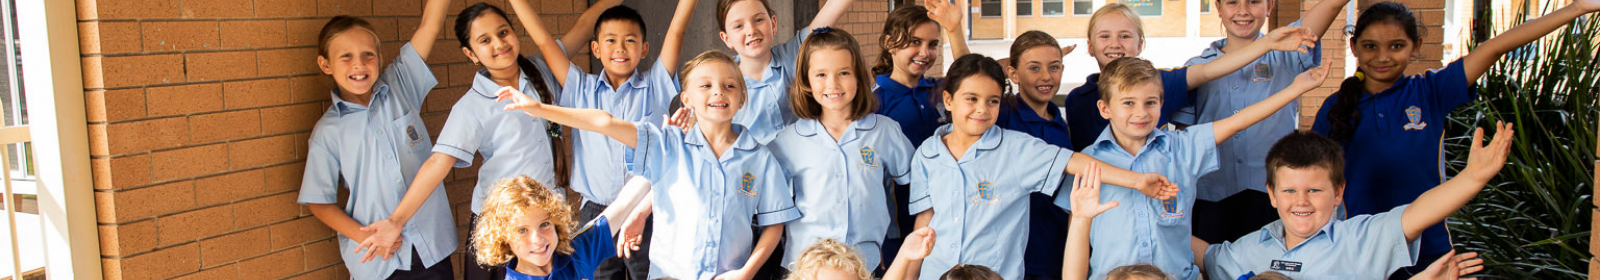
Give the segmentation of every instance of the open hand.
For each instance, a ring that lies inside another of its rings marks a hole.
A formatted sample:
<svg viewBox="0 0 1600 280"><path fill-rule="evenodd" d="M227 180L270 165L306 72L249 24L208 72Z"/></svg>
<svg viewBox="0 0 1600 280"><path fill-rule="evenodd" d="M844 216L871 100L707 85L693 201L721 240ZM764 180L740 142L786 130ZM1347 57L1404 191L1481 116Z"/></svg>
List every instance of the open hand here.
<svg viewBox="0 0 1600 280"><path fill-rule="evenodd" d="M640 245L643 240L642 234L644 225L649 216L648 214L639 215L640 211L633 211L622 225L622 229L616 241L616 252L624 258L631 258L632 253L641 249Z"/></svg>
<svg viewBox="0 0 1600 280"><path fill-rule="evenodd" d="M1177 185L1171 182L1164 176L1160 174L1151 172L1153 173L1142 173L1139 178L1139 182L1132 187L1147 196L1159 200L1164 200L1169 199L1177 195L1179 188Z"/></svg>
<svg viewBox="0 0 1600 280"><path fill-rule="evenodd" d="M1100 189L1102 185L1100 178L1101 173L1097 163L1090 163L1081 174L1080 176L1074 176L1073 186L1070 196L1072 209L1071 210L1072 216L1079 217L1091 218L1119 205L1119 202L1113 201L1102 204L1100 197Z"/></svg>
<svg viewBox="0 0 1600 280"><path fill-rule="evenodd" d="M1327 77L1331 67L1329 63L1322 63L1322 65L1305 71L1298 75L1290 87L1302 92L1308 91L1322 84ZM1325 57L1322 61L1328 61Z"/></svg>
<svg viewBox="0 0 1600 280"><path fill-rule="evenodd" d="M1272 30L1266 37L1270 49L1281 51L1296 51L1302 53L1307 53L1311 48L1315 48L1317 43L1317 36L1304 28L1290 26Z"/></svg>
<svg viewBox="0 0 1600 280"><path fill-rule="evenodd" d="M695 124L695 120L692 109L687 107L682 107L669 117L665 121L666 126L672 126L679 127L681 130L686 132L692 129Z"/></svg>
<svg viewBox="0 0 1600 280"><path fill-rule="evenodd" d="M1464 175L1486 182L1494 177L1506 162L1514 135L1513 124L1500 121L1496 121L1497 128L1496 133L1491 141L1485 145L1480 145L1484 136L1483 128L1477 128L1472 139L1471 146L1468 157L1468 164L1458 176Z"/></svg>
<svg viewBox="0 0 1600 280"><path fill-rule="evenodd" d="M1458 254L1453 250L1448 253L1440 257L1431 264L1422 272L1408 279L1415 280L1446 280L1469 279L1478 279L1474 277L1462 277L1481 271L1483 261L1476 252L1470 252L1463 254Z"/></svg>
<svg viewBox="0 0 1600 280"><path fill-rule="evenodd" d="M503 110L507 111L520 110L531 115L535 115L538 111L541 105L540 101L533 98L514 88L508 86L500 88L496 93L496 103L510 100L510 104L506 105Z"/></svg>
<svg viewBox="0 0 1600 280"><path fill-rule="evenodd" d="M903 256L908 260L915 261L920 261L930 254L933 249L936 238L936 233L929 227L924 227L916 230L904 238L902 247L900 249L898 255Z"/></svg>
<svg viewBox="0 0 1600 280"><path fill-rule="evenodd" d="M924 5L929 11L927 16L933 20L946 30L953 30L957 28L962 28L961 22L963 15L967 13L966 9L962 9L961 5L953 3L948 0L924 0Z"/></svg>

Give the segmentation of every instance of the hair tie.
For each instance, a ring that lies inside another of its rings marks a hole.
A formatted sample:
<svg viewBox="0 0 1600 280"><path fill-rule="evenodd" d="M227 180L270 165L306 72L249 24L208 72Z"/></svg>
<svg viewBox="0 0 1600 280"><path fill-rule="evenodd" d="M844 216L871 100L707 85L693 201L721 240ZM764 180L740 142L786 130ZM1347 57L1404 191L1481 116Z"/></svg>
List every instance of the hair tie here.
<svg viewBox="0 0 1600 280"><path fill-rule="evenodd" d="M831 27L825 26L824 27L820 27L816 28L812 31L811 35L816 35L831 32L833 29Z"/></svg>

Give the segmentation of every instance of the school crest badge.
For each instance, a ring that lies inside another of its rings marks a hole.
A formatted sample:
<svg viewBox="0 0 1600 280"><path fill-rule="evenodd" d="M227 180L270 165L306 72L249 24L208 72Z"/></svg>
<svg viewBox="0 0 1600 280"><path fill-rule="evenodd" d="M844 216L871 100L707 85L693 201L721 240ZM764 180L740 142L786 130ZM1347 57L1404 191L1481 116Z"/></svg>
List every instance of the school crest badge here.
<svg viewBox="0 0 1600 280"><path fill-rule="evenodd" d="M876 159L875 150L869 146L864 146L860 149L861 163L860 167L870 169L878 166Z"/></svg>
<svg viewBox="0 0 1600 280"><path fill-rule="evenodd" d="M413 147L421 142L421 137L419 133L416 129L415 125L411 125L407 124L406 133L409 139L408 144L409 146Z"/></svg>
<svg viewBox="0 0 1600 280"><path fill-rule="evenodd" d="M1408 124L1404 125L1403 130L1424 130L1427 124L1421 121L1422 116L1422 112L1420 108L1416 106L1411 106L1405 110L1405 114L1409 122Z"/></svg>
<svg viewBox="0 0 1600 280"><path fill-rule="evenodd" d="M1264 62L1260 62L1255 65L1252 69L1252 82L1257 83L1269 82L1272 81L1273 74L1272 73L1270 64Z"/></svg>
<svg viewBox="0 0 1600 280"><path fill-rule="evenodd" d="M754 197L760 193L754 189L756 178L749 172L745 172L741 177L740 187L738 191L742 195L749 197Z"/></svg>
<svg viewBox="0 0 1600 280"><path fill-rule="evenodd" d="M994 193L995 189L992 183L987 180L981 180L977 187L977 196L972 199L973 204L989 205L996 204L998 199L996 198Z"/></svg>
<svg viewBox="0 0 1600 280"><path fill-rule="evenodd" d="M1162 200L1161 203L1163 212L1159 215L1163 218L1182 218L1184 214L1182 210L1178 207L1177 203L1177 198L1169 198L1171 199Z"/></svg>

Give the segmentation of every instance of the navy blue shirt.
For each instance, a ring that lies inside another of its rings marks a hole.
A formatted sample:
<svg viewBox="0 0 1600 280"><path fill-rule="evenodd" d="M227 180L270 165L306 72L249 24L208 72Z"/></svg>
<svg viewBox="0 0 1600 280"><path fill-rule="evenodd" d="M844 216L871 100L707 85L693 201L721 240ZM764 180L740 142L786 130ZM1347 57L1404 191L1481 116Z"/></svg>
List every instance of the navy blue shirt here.
<svg viewBox="0 0 1600 280"><path fill-rule="evenodd" d="M601 261L616 256L614 242L608 220L603 216L596 220L592 226L577 234L571 241L571 245L574 249L572 254L555 253L552 257L552 267L550 273L545 276L534 276L521 273L515 270L518 261L514 257L506 267L506 280L565 280L594 279L594 273Z"/></svg>
<svg viewBox="0 0 1600 280"><path fill-rule="evenodd" d="M938 103L932 95L939 80L925 78L921 79L915 87L908 87L890 78L889 73L876 76L876 88L872 91L879 101L878 114L884 115L898 122L906 136L915 146L919 146L923 141L932 136L934 132L940 125L941 112L938 107Z"/></svg>
<svg viewBox="0 0 1600 280"><path fill-rule="evenodd" d="M1070 91L1065 102L1067 110L1067 121L1071 138L1072 147L1089 147L1110 122L1100 115L1096 103L1100 98L1098 84L1100 73L1088 75L1084 84ZM1161 115L1157 127L1165 126L1175 111L1191 105L1193 101L1193 95L1189 93L1186 68L1159 70L1163 85L1164 94Z"/></svg>
<svg viewBox="0 0 1600 280"><path fill-rule="evenodd" d="M1025 275L1046 276L1050 279L1058 278L1061 272L1066 233L1066 226L1070 221L1070 215L1063 209L1053 205L1054 198L1049 194L1035 193L1030 195L1030 206L1032 214L1029 219L1030 231L1024 256L1024 265ZM1067 123L1060 114L1060 108L1054 102L1046 102L1047 112L1052 113L1047 117L1039 115L1024 103L1020 96L1012 95L1011 106L1002 106L996 123L1002 128L1026 133L1050 144L1070 149L1073 147L1068 132Z"/></svg>
<svg viewBox="0 0 1600 280"><path fill-rule="evenodd" d="M1476 94L1471 81L1466 80L1462 61L1458 60L1443 68L1419 75L1403 77L1388 89L1375 94L1363 94L1357 106L1361 116L1350 140L1339 141L1345 149L1345 177L1347 182L1344 194L1344 204L1349 216L1381 213L1402 205L1410 204L1424 192L1441 184L1444 176L1442 142L1447 115L1454 109L1475 99ZM1427 255L1444 253L1450 250L1451 242L1443 222L1426 229L1422 236L1422 254ZM1331 128L1327 114L1340 95L1336 93L1326 99L1317 115L1313 130L1327 136Z"/></svg>
<svg viewBox="0 0 1600 280"><path fill-rule="evenodd" d="M1002 128L1023 132L1045 141L1050 144L1070 149L1074 147L1069 136L1067 123L1060 114L1061 110L1054 102L1046 102L1046 111L1052 115L1042 117L1026 105L1019 95L1013 95L1012 106L1002 106L998 116L997 124Z"/></svg>

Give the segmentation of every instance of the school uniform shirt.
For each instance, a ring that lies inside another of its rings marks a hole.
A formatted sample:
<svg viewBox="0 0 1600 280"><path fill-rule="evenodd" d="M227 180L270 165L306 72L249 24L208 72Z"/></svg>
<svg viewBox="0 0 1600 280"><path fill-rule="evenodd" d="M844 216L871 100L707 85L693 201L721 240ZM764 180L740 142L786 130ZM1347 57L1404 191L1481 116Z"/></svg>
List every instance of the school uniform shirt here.
<svg viewBox="0 0 1600 280"><path fill-rule="evenodd" d="M550 145L551 140L547 130L548 121L542 118L536 118L521 112L502 110L511 100L496 102L496 92L503 87L491 79L487 70L482 68L474 76L472 87L453 106L433 152L445 154L457 159L452 166L456 168L471 167L475 154L483 154L484 160L478 171L476 182L472 193L471 210L474 214L481 213L486 198L494 186L502 180L525 174L553 190L560 190L555 181L553 154ZM553 96L561 90L543 58L528 57L542 76ZM526 71L520 71L517 88L523 93L536 99L540 99L539 91L528 78Z"/></svg>
<svg viewBox="0 0 1600 280"><path fill-rule="evenodd" d="M1321 44L1319 40L1317 45L1305 53L1286 51L1271 51L1257 59L1249 65L1196 88L1193 106L1180 111L1174 117L1173 122L1192 124L1214 122L1233 115L1248 106L1259 102L1288 87L1300 73L1319 65L1321 54ZM1265 159L1268 148L1299 127L1298 101L1293 101L1256 124L1241 131L1217 146L1219 158L1219 170L1201 178L1196 186L1200 186L1198 199L1209 201L1218 201L1244 190L1254 190L1265 193L1266 176ZM1214 41L1201 55L1189 59L1186 65L1209 63L1222 55L1227 39ZM1289 26L1300 26L1300 22L1294 22Z"/></svg>
<svg viewBox="0 0 1600 280"><path fill-rule="evenodd" d="M339 187L349 189L349 197L342 210L362 226L387 218L400 203L421 164L429 155L432 144L419 112L423 101L437 82L427 65L413 47L408 44L401 48L398 56L377 78L369 104L365 106L341 100L338 87L331 92L333 103L317 122L308 143L308 152L298 200L299 204L337 204ZM446 258L457 248L456 230L442 183L431 193L400 233L401 244L393 258L361 262L362 255L354 252L361 242L338 234L339 251L353 279L384 279L397 270L421 270L425 267L410 267L413 250L421 259L421 263L432 265Z"/></svg>
<svg viewBox="0 0 1600 280"><path fill-rule="evenodd" d="M884 115L896 121L902 129L905 136L916 146L929 138L940 125L941 112L939 108L939 103L933 95L940 80L928 78L919 79L916 85L909 87L892 79L889 74L876 75L876 88L872 91L879 101L879 108L877 113Z"/></svg>
<svg viewBox="0 0 1600 280"><path fill-rule="evenodd" d="M775 135L787 125L797 120L789 103L789 90L795 80L796 61L802 42L811 34L811 29L798 30L796 35L785 43L775 46L769 51L770 59L765 72L760 75L761 79L744 78L746 83L747 91L745 106L734 114L733 123L746 127L759 143L765 144L771 141ZM735 57L736 63L740 59Z"/></svg>
<svg viewBox="0 0 1600 280"><path fill-rule="evenodd" d="M1088 76L1082 85L1070 91L1065 101L1067 123L1071 134L1072 147L1087 147L1093 143L1110 122L1099 114L1097 103L1100 99L1098 83L1101 75L1097 73ZM1161 114L1157 127L1166 126L1174 112L1191 105L1193 97L1188 90L1186 68L1158 69L1162 81L1163 95Z"/></svg>
<svg viewBox="0 0 1600 280"><path fill-rule="evenodd" d="M631 122L648 122L660 125L668 114L670 103L679 91L675 78L666 70L668 66L658 61L646 70L638 70L628 79L615 88L607 75L588 74L575 64L569 68L565 87L559 102L564 107L601 109L615 117ZM628 175L633 149L611 138L599 133L585 130L571 130L573 135L574 165L571 181L573 190L582 195L584 200L608 206L615 200Z"/></svg>
<svg viewBox="0 0 1600 280"><path fill-rule="evenodd" d="M711 279L718 274L743 267L753 251L759 227L781 224L800 218L801 214L796 208L786 172L769 150L740 125L734 125L733 130L739 138L719 157L714 154L698 126L686 133L677 127L660 127L650 123L637 123L636 164L642 176L653 182L653 209L652 220L655 225L649 252L650 266L649 279L668 277L679 279Z"/></svg>
<svg viewBox="0 0 1600 280"><path fill-rule="evenodd" d="M1359 215L1344 219L1333 218L1309 238L1293 248L1287 248L1282 220L1268 224L1260 230L1244 236L1235 241L1209 245L1204 254L1206 270L1211 279L1232 279L1251 272L1258 274L1273 270L1295 279L1385 279L1395 270L1412 265L1418 257L1420 240L1408 242L1403 231L1402 214L1406 206L1402 205L1389 211L1373 215Z"/></svg>
<svg viewBox="0 0 1600 280"><path fill-rule="evenodd" d="M768 148L789 173L790 184L794 186L795 204L804 216L785 225L787 240L782 263L790 269L805 249L819 240L831 238L852 246L860 254L867 268L876 268L881 262L881 247L891 225L892 211L888 196L892 194L890 180L900 184L909 184L909 171L914 150L909 142L901 133L898 124L883 115L871 114L851 123L836 142L819 120L801 119L778 134Z"/></svg>
<svg viewBox="0 0 1600 280"><path fill-rule="evenodd" d="M1442 144L1447 115L1456 108L1474 100L1477 96L1471 81L1466 80L1462 60L1456 60L1442 69L1422 74L1403 77L1388 89L1376 94L1363 94L1357 106L1360 116L1359 123L1350 140L1339 142L1344 146L1346 164L1345 175L1347 186L1344 193L1344 205L1348 215L1375 214L1397 206L1411 203L1424 192L1441 184L1444 176ZM1452 243L1444 222L1428 227L1423 234L1422 255L1435 255L1449 252ZM1319 111L1312 130L1327 136L1331 127L1327 117L1329 110L1339 97L1337 93L1327 98Z"/></svg>
<svg viewBox="0 0 1600 280"><path fill-rule="evenodd" d="M595 279L594 273L602 261L616 256L615 245L608 220L603 216L596 220L594 224L578 233L574 236L570 243L574 250L571 254L557 253L552 256L550 273L545 276L532 276L516 271L518 260L514 257L506 266L506 280L580 280Z"/></svg>
<svg viewBox="0 0 1600 280"><path fill-rule="evenodd" d="M1082 152L1113 166L1141 173L1153 172L1166 176L1169 181L1181 187L1173 199L1156 200L1130 188L1107 186L1101 188L1101 202L1119 201L1120 205L1096 216L1090 234L1090 243L1095 252L1090 258L1090 279L1105 279L1108 272L1117 267L1142 263L1151 263L1177 279L1198 279L1199 274L1190 245L1192 218L1191 214L1196 196L1195 183L1199 177L1218 169L1216 148L1213 127L1209 122L1175 131L1154 130L1145 140L1145 144L1136 155L1132 155L1116 143L1110 128L1106 128L1094 144L1084 148ZM1071 209L1070 188L1057 196L1056 204L1064 209Z"/></svg>
<svg viewBox="0 0 1600 280"><path fill-rule="evenodd" d="M1072 151L1043 141L1023 133L992 126L956 160L939 136L952 133L951 125L944 125L920 146L913 160L908 211L914 215L927 211L934 211L929 225L936 233L935 247L923 263L920 279L933 280L957 264L979 264L992 268L1005 279L1022 279L1024 245L1028 237L1030 206L1028 196L1033 193L1054 193L1059 186Z"/></svg>
<svg viewBox="0 0 1600 280"><path fill-rule="evenodd" d="M1053 205L1054 194L1035 194L1030 196L1031 203L1030 232L1025 255L1024 266L1027 274L1060 277L1067 232L1062 228L1070 223L1070 214ZM997 125L1003 128L1026 133L1053 145L1073 149L1065 119L1060 115L1061 109L1053 102L1046 102L1046 111L1052 114L1045 116L1040 116L1017 95L1013 95L1010 106L1002 106L997 119Z"/></svg>

